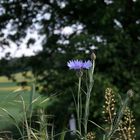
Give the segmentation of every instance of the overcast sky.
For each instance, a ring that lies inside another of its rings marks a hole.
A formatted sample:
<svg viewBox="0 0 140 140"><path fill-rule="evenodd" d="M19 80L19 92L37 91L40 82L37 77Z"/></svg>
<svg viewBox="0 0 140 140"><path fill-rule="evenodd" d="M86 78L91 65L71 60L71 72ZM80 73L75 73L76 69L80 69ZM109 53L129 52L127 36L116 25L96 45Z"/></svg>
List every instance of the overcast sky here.
<svg viewBox="0 0 140 140"><path fill-rule="evenodd" d="M41 43L42 42L44 38L43 36L39 36L35 30L32 36L31 32L30 34L29 32L28 34L19 47L18 45L17 47L16 43L13 42L9 40L8 39L10 46L8 46L0 47L0 59L5 56L6 53L10 53L10 57L20 57L24 55L25 56L29 56L37 54L35 53L42 50ZM30 37L34 38L36 41L34 45L30 45L30 46L31 47L27 48L26 44L28 40Z"/></svg>
<svg viewBox="0 0 140 140"><path fill-rule="evenodd" d="M20 57L24 55L25 56L29 56L37 54L35 53L42 50L42 48L41 44L43 40L44 38L45 40L45 36L40 36L36 30L33 31L29 30L28 32L27 30L27 34L26 38L23 39L23 41L20 46L17 46L16 43L15 43L10 40L8 40L10 45L11 46L4 46L4 48L0 46L0 60L3 57L5 57L6 53L10 53L10 57ZM59 30L55 30L54 33L54 34L58 34L69 35L73 33L75 31L73 30L81 31L82 30L82 26L80 26L76 27L76 30L75 27L72 27L66 26L68 27L65 27ZM31 47L27 48L26 43L28 42L29 38L34 38L36 40L35 44L31 45L29 46ZM8 30L5 30L5 37L6 39L6 34L8 34Z"/></svg>

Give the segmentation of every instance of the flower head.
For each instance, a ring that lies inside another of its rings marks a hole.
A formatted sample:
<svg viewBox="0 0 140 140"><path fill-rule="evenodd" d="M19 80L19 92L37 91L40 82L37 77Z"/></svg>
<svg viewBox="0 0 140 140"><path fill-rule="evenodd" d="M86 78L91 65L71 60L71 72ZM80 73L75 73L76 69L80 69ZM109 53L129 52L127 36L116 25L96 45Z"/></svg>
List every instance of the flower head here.
<svg viewBox="0 0 140 140"><path fill-rule="evenodd" d="M69 60L71 61L67 62L67 66L71 69L77 70L84 69L88 69L92 66L92 62L90 60L82 62L84 61L80 60Z"/></svg>
<svg viewBox="0 0 140 140"><path fill-rule="evenodd" d="M83 62L83 68L88 69L91 67L92 67L92 63L89 59L88 61Z"/></svg>

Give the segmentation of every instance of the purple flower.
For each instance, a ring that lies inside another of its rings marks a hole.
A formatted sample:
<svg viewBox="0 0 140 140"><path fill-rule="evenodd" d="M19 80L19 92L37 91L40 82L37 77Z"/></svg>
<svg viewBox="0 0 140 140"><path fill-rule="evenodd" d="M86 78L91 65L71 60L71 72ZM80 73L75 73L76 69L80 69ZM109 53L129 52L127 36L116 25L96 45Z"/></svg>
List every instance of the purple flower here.
<svg viewBox="0 0 140 140"><path fill-rule="evenodd" d="M92 63L89 59L88 61L83 62L83 68L88 69L91 67L92 67Z"/></svg>
<svg viewBox="0 0 140 140"><path fill-rule="evenodd" d="M80 60L69 60L71 61L67 62L67 66L71 69L77 70L84 69L88 69L92 66L92 62L90 60L82 62L84 61Z"/></svg>

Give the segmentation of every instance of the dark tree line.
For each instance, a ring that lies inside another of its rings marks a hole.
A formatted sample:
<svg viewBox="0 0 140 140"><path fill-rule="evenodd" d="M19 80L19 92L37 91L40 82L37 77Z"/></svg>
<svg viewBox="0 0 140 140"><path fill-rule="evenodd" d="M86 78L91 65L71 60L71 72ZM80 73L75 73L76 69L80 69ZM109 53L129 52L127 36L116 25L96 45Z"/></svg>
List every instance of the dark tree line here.
<svg viewBox="0 0 140 140"><path fill-rule="evenodd" d="M21 43L21 39L25 38L27 32L25 31L29 28L37 30L40 35L45 35L44 41L42 42L43 50L34 56L27 58L22 58L15 62L14 65L4 65L3 63L11 64L10 62L4 59L0 61L1 68L0 73L12 73L19 68L23 69L30 68L36 76L37 82L43 87L42 93L49 95L54 93L59 94L63 93L62 96L58 96L58 100L51 104L51 110L53 110L58 117L62 115L65 119L69 115L68 110L69 106L72 101L71 88L75 85L74 80L76 78L73 72L68 71L66 63L69 59L89 59L92 51L96 52L97 58L96 63L94 91L96 95L92 98L98 98L103 97L103 92L107 86L111 86L124 95L128 89L133 89L135 93L132 103L137 120L140 114L139 106L140 106L139 102L140 96L139 97L140 85L140 75L139 71L140 67L140 10L140 0L71 0L23 0L0 0L0 36L1 38L0 43L3 48L5 44L9 46L8 39L9 39L15 42L19 45ZM66 35L61 32L63 27L71 26L73 30L72 34ZM10 31L5 39L3 30L9 22L12 25ZM94 116L96 118L99 114L91 111L91 120ZM31 38L26 45L34 44L35 40ZM93 107L98 111L102 105L94 105ZM67 114L65 114L59 110L64 110ZM36 29L36 25L41 27Z"/></svg>

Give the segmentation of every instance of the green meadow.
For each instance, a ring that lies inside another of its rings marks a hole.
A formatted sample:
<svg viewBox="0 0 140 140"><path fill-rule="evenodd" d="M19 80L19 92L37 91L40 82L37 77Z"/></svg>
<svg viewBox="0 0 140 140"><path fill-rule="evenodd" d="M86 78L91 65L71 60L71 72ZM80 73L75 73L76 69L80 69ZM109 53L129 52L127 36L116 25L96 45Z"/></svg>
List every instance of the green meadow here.
<svg viewBox="0 0 140 140"><path fill-rule="evenodd" d="M15 122L13 121L16 121L18 123L23 117L23 104L24 102L27 108L28 108L30 104L30 99L32 92L32 82L33 78L28 79L28 80L23 77L21 73L19 73L15 75L15 76L17 80L18 81L14 82L13 81L8 79L7 77L3 76L0 77L0 130L4 129L14 124ZM24 87L19 84L17 84L21 82L26 80L28 83ZM40 94L35 93L34 92L33 100L40 96L38 95ZM22 99L23 97L23 101Z"/></svg>

